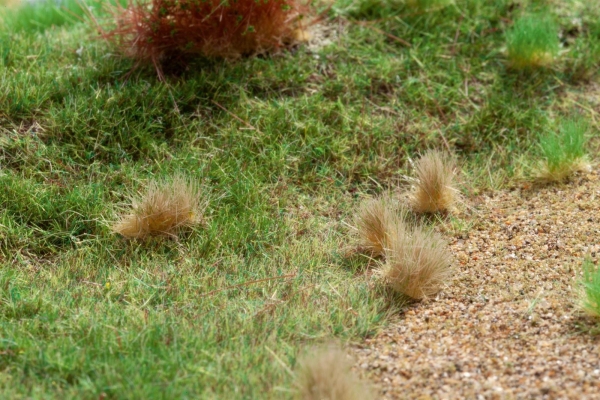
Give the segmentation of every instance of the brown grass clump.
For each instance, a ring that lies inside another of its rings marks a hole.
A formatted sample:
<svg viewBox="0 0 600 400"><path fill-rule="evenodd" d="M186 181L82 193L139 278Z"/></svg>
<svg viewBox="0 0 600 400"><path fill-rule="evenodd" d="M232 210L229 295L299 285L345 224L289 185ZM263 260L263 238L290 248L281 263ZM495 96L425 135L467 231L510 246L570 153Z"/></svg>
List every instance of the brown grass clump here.
<svg viewBox="0 0 600 400"><path fill-rule="evenodd" d="M442 237L431 229L421 226L412 226L406 223L398 226L398 230L386 254L386 259L380 271L384 280L391 288L412 298L418 300L435 295L448 281L451 277L452 258Z"/></svg>
<svg viewBox="0 0 600 400"><path fill-rule="evenodd" d="M135 59L140 63L153 63L162 78L161 66L166 63L181 61L190 56L233 58L276 50L301 38L303 17L310 12L309 3L298 0L239 0L233 1L211 0L153 0L149 1L129 0L128 7L115 6L112 11L116 22L116 27L109 31L103 32L103 36L117 45L124 54Z"/></svg>
<svg viewBox="0 0 600 400"><path fill-rule="evenodd" d="M337 347L330 345L321 348L317 348L306 354L299 361L296 373L297 379L298 394L297 398L304 400L369 400L375 398L371 388L361 382L351 370L351 364L345 353Z"/></svg>
<svg viewBox="0 0 600 400"><path fill-rule="evenodd" d="M396 210L391 206L389 201L383 198L369 200L363 203L358 212L356 219L356 225L360 239L361 246L375 257L384 255L386 249L389 248L389 244L397 230L397 226L400 221Z"/></svg>
<svg viewBox="0 0 600 400"><path fill-rule="evenodd" d="M361 206L356 219L356 225L361 242L361 247L375 256L381 256L385 259L379 272L386 284L396 291L414 299L419 300L435 295L447 282L451 276L452 257L447 249L447 245L440 235L431 229L420 225L415 225L408 220L409 216L406 210L393 206L391 202L384 197L367 201Z"/></svg>
<svg viewBox="0 0 600 400"><path fill-rule="evenodd" d="M179 175L168 181L151 182L145 193L137 199L132 200L132 211L124 215L112 226L112 230L128 238L144 239L149 236L155 236L162 235L172 237L176 237L181 228L193 225L201 221L200 197L198 187L187 179Z"/></svg>
<svg viewBox="0 0 600 400"><path fill-rule="evenodd" d="M413 208L416 212L423 213L448 212L454 204L456 200L458 191L454 186L455 174L455 169L451 157L447 154L434 150L430 150L423 155L416 163L415 170L417 177L417 182L412 201Z"/></svg>

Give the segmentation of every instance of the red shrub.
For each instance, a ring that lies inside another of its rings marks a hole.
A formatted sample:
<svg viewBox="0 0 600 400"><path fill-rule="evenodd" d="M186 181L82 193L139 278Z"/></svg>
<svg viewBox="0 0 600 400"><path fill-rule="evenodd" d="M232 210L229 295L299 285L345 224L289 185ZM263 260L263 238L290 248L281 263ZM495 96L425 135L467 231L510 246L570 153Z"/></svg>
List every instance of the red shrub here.
<svg viewBox="0 0 600 400"><path fill-rule="evenodd" d="M294 41L299 29L302 17L309 11L308 3L297 0L152 0L148 3L141 0L130 0L127 8L119 7L112 10L116 21L116 26L113 30L102 33L104 37L117 44L124 54L138 60L138 63L153 62L161 76L161 64L168 60L178 59L198 55L209 57L232 58L275 50Z"/></svg>

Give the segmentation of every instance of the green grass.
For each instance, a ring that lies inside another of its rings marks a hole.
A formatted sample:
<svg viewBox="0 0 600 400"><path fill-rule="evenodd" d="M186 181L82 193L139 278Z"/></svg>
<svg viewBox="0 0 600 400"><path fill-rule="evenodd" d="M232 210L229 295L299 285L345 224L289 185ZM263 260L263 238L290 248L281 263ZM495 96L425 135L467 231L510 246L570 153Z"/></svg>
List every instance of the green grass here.
<svg viewBox="0 0 600 400"><path fill-rule="evenodd" d="M558 132L552 132L545 134L540 137L540 145L543 159L541 168L539 174L542 179L559 182L564 180L570 176L575 172L584 168L587 164L586 149L585 150L587 140L586 135L589 129L589 125L585 120L577 119L563 121L560 125Z"/></svg>
<svg viewBox="0 0 600 400"><path fill-rule="evenodd" d="M25 1L20 4L16 5L12 9L4 10L5 18L3 18L6 29L15 32L41 32L52 27L58 27L72 25L81 20L85 12L79 4L85 4L75 0L39 0L37 1ZM101 1L91 1L87 3L89 7L99 8Z"/></svg>
<svg viewBox="0 0 600 400"><path fill-rule="evenodd" d="M590 260L586 259L582 265L583 275L581 283L583 297L581 305L584 311L596 318L600 317L600 271L597 266L593 264Z"/></svg>
<svg viewBox="0 0 600 400"><path fill-rule="evenodd" d="M328 45L314 49L302 46L274 57L260 57L232 62L198 60L165 83L158 82L152 65L131 71L132 61L120 58L96 34L96 29L74 18L62 23L33 19L19 8L3 14L0 30L0 393L9 398L290 398L293 379L288 372L302 347L335 338L356 342L379 331L403 305L375 284L364 257L344 257L350 241L347 225L360 199L396 186L409 172L409 159L429 148L445 149L447 144L463 165L469 194L511 184L522 168L515 160L538 153L538 132L551 130L556 115L579 115L590 121L590 136L598 132L593 117L599 58L599 10L581 4L562 10L548 10L561 28L569 28L574 18L581 18L581 28L554 67L524 75L506 71L503 53L506 31L523 10L511 7L511 2L463 1L417 14L404 5L379 8L343 0L335 4L325 18L332 31ZM129 194L146 188L147 182L179 173L196 178L210 193L205 223L175 241L153 239L142 243L127 242L108 229Z"/></svg>
<svg viewBox="0 0 600 400"><path fill-rule="evenodd" d="M453 0L405 0L405 4L409 9L422 10L433 10L447 6L453 3Z"/></svg>
<svg viewBox="0 0 600 400"><path fill-rule="evenodd" d="M541 14L534 14L526 15L517 19L511 29L508 31L506 36L509 66L516 69L533 68L548 66L552 64L559 51L559 42L557 26L550 15Z"/></svg>

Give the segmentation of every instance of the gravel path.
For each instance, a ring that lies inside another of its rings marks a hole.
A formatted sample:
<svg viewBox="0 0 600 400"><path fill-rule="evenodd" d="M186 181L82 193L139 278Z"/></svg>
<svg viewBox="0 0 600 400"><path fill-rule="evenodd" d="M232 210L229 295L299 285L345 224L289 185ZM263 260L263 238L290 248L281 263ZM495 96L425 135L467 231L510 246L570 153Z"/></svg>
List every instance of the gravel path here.
<svg viewBox="0 0 600 400"><path fill-rule="evenodd" d="M574 288L584 256L589 253L596 262L600 248L600 196L600 173L595 171L580 177L568 185L538 188L523 188L486 195L470 200L472 211L459 217L474 226L467 231L450 237L451 248L456 258L456 279L435 299L409 307L396 323L377 336L353 348L360 369L376 384L385 399L409 398L414 399L517 399L524 398L547 399L600 399L600 338L586 332L594 323L576 307L577 294Z"/></svg>

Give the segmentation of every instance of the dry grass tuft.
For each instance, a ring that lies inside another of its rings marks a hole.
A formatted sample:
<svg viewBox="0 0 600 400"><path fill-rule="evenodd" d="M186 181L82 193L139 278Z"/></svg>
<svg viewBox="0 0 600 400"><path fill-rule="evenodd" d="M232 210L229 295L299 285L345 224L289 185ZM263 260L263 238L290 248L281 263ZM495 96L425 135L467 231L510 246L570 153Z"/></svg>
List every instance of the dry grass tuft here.
<svg viewBox="0 0 600 400"><path fill-rule="evenodd" d="M338 347L330 345L314 349L302 357L298 363L297 376L298 398L304 400L365 400L374 399L375 397L370 387L361 382L351 369L351 364L346 354Z"/></svg>
<svg viewBox="0 0 600 400"><path fill-rule="evenodd" d="M445 153L434 150L429 150L416 162L415 171L417 178L417 182L412 199L412 206L415 211L421 213L449 212L456 202L458 190L454 187L455 175L455 168L451 156Z"/></svg>
<svg viewBox="0 0 600 400"><path fill-rule="evenodd" d="M407 296L417 300L423 299L434 295L446 285L451 276L452 257L447 249L447 245L441 236L429 228L421 226L412 226L408 223L398 224L398 229L394 236L394 240L390 242L390 248L386 252L386 259L380 271L385 282L393 289Z"/></svg>
<svg viewBox="0 0 600 400"><path fill-rule="evenodd" d="M177 175L173 179L150 183L145 193L137 199L132 200L132 211L124 215L112 226L112 230L128 238L144 239L149 236L155 236L162 235L176 238L181 228L193 225L202 221L199 189L195 184L183 176Z"/></svg>
<svg viewBox="0 0 600 400"><path fill-rule="evenodd" d="M120 48L123 54L136 60L140 63L153 63L162 79L162 66L168 63L179 63L191 56L233 58L276 50L287 44L299 41L303 38L301 21L310 11L308 3L297 0L238 0L233 2L218 0L153 0L149 2L140 0L129 0L127 7L115 6L112 10L116 23L116 28L101 34Z"/></svg>
<svg viewBox="0 0 600 400"><path fill-rule="evenodd" d="M444 286L451 277L452 258L442 237L430 228L412 223L406 210L393 205L389 199L382 198L365 201L357 214L356 223L361 242L361 247L375 256L382 256L384 260L379 272L386 284L396 291L416 300L423 299L434 295Z"/></svg>
<svg viewBox="0 0 600 400"><path fill-rule="evenodd" d="M384 255L387 248L389 248L389 244L397 230L400 219L397 212L390 203L390 201L383 198L369 200L363 203L358 212L355 223L360 237L360 245L375 257Z"/></svg>

